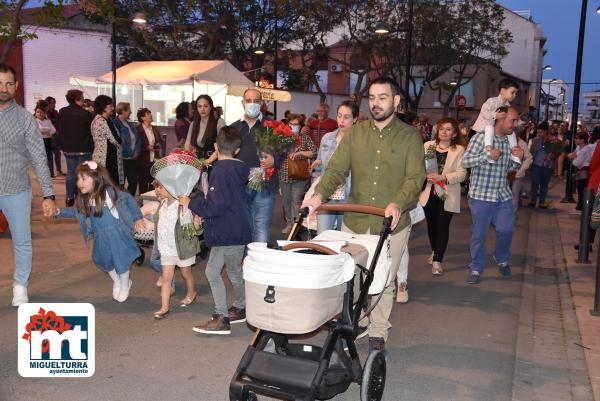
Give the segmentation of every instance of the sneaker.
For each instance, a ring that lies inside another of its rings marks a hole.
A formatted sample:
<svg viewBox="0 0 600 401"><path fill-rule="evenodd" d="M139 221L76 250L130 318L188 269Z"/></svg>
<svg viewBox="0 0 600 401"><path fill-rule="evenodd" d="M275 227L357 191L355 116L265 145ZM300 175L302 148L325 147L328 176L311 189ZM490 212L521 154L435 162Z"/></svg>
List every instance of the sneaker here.
<svg viewBox="0 0 600 401"><path fill-rule="evenodd" d="M440 262L433 262L432 267L432 274L435 275L441 275L443 274L443 270L442 266Z"/></svg>
<svg viewBox="0 0 600 401"><path fill-rule="evenodd" d="M235 307L232 307L228 309L229 316L228 321L228 322L232 324L238 323L242 323L246 321L246 314L245 309L239 309Z"/></svg>
<svg viewBox="0 0 600 401"><path fill-rule="evenodd" d="M428 264L433 264L434 251L433 253L433 250L431 254L428 258Z"/></svg>
<svg viewBox="0 0 600 401"><path fill-rule="evenodd" d="M481 280L481 276L480 272L473 270L471 270L468 277L467 282L470 284L478 284Z"/></svg>
<svg viewBox="0 0 600 401"><path fill-rule="evenodd" d="M231 333L230 324L229 318L223 316L218 314L213 314L211 320L206 323L202 325L195 326L191 329L195 332L204 334L221 335L228 335Z"/></svg>
<svg viewBox="0 0 600 401"><path fill-rule="evenodd" d="M22 304L27 303L29 302L27 289L25 286L21 285L14 285L13 288L13 295L12 306L17 307L21 305Z"/></svg>
<svg viewBox="0 0 600 401"><path fill-rule="evenodd" d="M508 263L509 262L506 262L498 264L499 270L501 274L504 278L511 278L512 276L511 268L510 267Z"/></svg>
<svg viewBox="0 0 600 401"><path fill-rule="evenodd" d="M280 231L284 234L289 234L292 228L292 225L288 225L290 224L287 225Z"/></svg>
<svg viewBox="0 0 600 401"><path fill-rule="evenodd" d="M369 352L376 351L385 351L385 341L383 338L379 337L369 337Z"/></svg>
<svg viewBox="0 0 600 401"><path fill-rule="evenodd" d="M129 282L122 286L121 291L120 291L117 299L116 300L121 303L126 301L129 295L130 289L132 285L132 280L128 280L128 281Z"/></svg>
<svg viewBox="0 0 600 401"><path fill-rule="evenodd" d="M408 301L408 295L407 284L406 282L404 283L399 283L397 290L396 298L396 302L399 303L407 303Z"/></svg>

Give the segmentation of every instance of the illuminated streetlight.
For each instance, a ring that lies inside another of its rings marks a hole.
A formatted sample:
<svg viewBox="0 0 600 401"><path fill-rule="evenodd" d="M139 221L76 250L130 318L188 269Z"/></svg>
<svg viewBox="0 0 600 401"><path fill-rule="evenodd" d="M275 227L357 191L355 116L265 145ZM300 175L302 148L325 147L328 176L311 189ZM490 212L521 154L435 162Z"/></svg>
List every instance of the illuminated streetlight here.
<svg viewBox="0 0 600 401"><path fill-rule="evenodd" d="M550 65L546 65L541 69L544 70L552 70L552 66Z"/></svg>
<svg viewBox="0 0 600 401"><path fill-rule="evenodd" d="M136 12L138 13L135 13L132 19L133 22L141 25L148 23L146 18L145 13L141 12Z"/></svg>
<svg viewBox="0 0 600 401"><path fill-rule="evenodd" d="M391 30L388 24L384 22L379 22L375 27L374 31L376 34L383 35L388 34Z"/></svg>
<svg viewBox="0 0 600 401"><path fill-rule="evenodd" d="M265 50L262 48L258 48L254 50L254 53L258 55L262 55L265 54Z"/></svg>

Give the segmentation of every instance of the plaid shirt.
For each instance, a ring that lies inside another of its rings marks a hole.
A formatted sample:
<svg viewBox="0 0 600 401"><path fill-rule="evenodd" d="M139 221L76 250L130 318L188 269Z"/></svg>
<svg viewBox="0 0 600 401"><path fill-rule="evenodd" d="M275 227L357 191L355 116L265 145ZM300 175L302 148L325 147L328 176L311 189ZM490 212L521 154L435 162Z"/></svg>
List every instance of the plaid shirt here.
<svg viewBox="0 0 600 401"><path fill-rule="evenodd" d="M494 162L489 155L484 146L484 133L477 133L470 141L463 159L463 166L471 169L469 197L478 200L492 202L502 202L512 199L512 195L507 178L507 172L518 170L519 164L511 160L511 148L507 137L501 138L495 135L493 141L493 148L501 150L501 154L500 158Z"/></svg>

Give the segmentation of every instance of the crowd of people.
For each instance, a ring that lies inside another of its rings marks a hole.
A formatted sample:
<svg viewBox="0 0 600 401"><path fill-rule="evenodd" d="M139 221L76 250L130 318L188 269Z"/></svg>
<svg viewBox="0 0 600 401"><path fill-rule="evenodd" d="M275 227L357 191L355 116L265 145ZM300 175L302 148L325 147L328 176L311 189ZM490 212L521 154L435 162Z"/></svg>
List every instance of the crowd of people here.
<svg viewBox="0 0 600 401"><path fill-rule="evenodd" d="M120 101L114 111L112 98L101 94L91 103L76 88L65 94L68 105L57 112L51 97L37 103L33 115L15 103L16 73L11 66L0 63L0 206L10 225L15 255L13 306L28 302L27 286L31 269L31 241L30 218L32 194L28 171L31 164L42 189L44 216L78 219L85 240L94 235L93 262L113 280L112 298L122 303L127 300L132 284L130 268L143 257L133 233L143 231L145 217L153 221L154 243L150 263L160 274L157 284L161 289L161 308L152 315L159 320L169 315L175 268L179 267L188 289L179 307L189 307L197 298L192 268L201 249L199 235L190 235L181 222L182 209L192 212L196 234L202 233L204 246L211 248L206 270L216 310L210 320L192 328L202 334L230 334L231 324L245 321L245 299L241 264L249 242L269 242L276 195L281 194L285 223L282 233L288 234L301 206L316 209L323 203L353 203L381 207L392 220L390 241L391 272L398 285L387 284L368 318L369 348L384 350L390 326L389 319L394 302L408 302L408 245L413 220L410 212L422 207L429 237L431 273L435 276L444 274L443 261L450 238L451 218L460 211L462 187L468 188L467 202L472 216L471 258L466 281L474 285L481 281L486 263L486 239L491 224L497 233L493 254L501 276L510 278L511 242L527 170L531 168L530 207L544 208L551 175L562 176L569 163L575 167L579 199L584 188L600 183L600 154L593 144L600 133L596 130L591 137L583 130L571 135L565 122L557 126L544 121L538 125L521 121L518 110L510 105L518 92L518 84L510 79L499 82L499 95L486 101L471 131L454 118L442 118L431 126L426 115L397 114L401 99L397 82L384 76L371 81L367 92L371 118L367 120L353 101L341 101L331 119L329 106L321 103L312 117L288 111L283 121L298 138L294 148L282 153L260 150L255 135L271 117L265 111L261 91L249 87L242 96L243 115L228 127L210 96L201 95L191 103L183 102L176 109L175 133L178 145L210 167L207 186L195 196L175 196L156 175L158 162L167 153L149 109L143 107L136 113L137 125L130 121L131 105ZM316 231L337 230L361 234L378 232L381 221L375 216L318 212ZM66 208L57 208L51 177L62 173L58 149L66 157ZM257 169L274 169L260 190L247 186L248 178ZM151 210L140 208L135 197L153 189L159 201ZM229 308L221 273L224 265L234 289L234 302ZM577 146L571 152L571 139Z"/></svg>

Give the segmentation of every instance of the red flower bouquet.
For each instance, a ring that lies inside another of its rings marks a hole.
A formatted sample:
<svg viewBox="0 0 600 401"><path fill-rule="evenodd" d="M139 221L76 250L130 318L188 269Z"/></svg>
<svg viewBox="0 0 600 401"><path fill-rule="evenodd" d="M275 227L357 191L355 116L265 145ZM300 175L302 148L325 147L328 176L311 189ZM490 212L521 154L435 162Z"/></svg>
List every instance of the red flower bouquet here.
<svg viewBox="0 0 600 401"><path fill-rule="evenodd" d="M300 136L294 133L288 125L280 121L265 121L262 128L258 129L255 135L256 143L262 159L265 154L275 155L290 151L294 149L296 145L300 143ZM263 191L266 181L270 180L274 172L274 167L266 168L259 167L251 169L249 179L248 188L258 191Z"/></svg>

